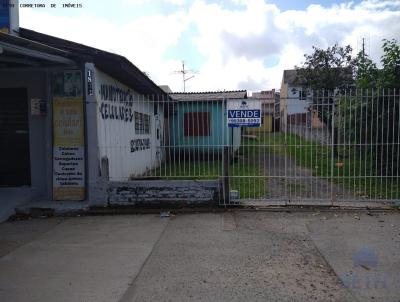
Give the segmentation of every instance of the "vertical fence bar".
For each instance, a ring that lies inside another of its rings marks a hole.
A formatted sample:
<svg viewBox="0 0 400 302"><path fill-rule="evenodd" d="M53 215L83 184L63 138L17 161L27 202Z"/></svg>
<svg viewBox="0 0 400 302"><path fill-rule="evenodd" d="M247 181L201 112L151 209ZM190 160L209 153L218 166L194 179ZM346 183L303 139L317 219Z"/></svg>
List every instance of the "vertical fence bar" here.
<svg viewBox="0 0 400 302"><path fill-rule="evenodd" d="M385 199L389 199L388 194L388 189L389 175L390 175L388 170L389 164L389 157L390 137L390 119L389 104L391 92L391 89L388 89L386 99L386 105L387 111L385 111L385 121L387 121L387 127L385 133L386 137L385 141L386 151L386 157L385 174L384 172L385 178Z"/></svg>
<svg viewBox="0 0 400 302"><path fill-rule="evenodd" d="M364 192L365 198L368 198L367 185L367 180L368 176L367 169L367 162L368 156L367 152L368 140L367 135L368 137L368 100L369 102L368 95L368 90L363 89L362 92L363 92L363 96L365 111L365 116L363 121L362 124L363 125L365 124L364 134L363 141L363 146L362 146L364 153L364 174L363 172L364 180Z"/></svg>
<svg viewBox="0 0 400 302"><path fill-rule="evenodd" d="M370 177L369 182L369 193L368 195L370 199L373 199L373 186L372 186L374 174L373 157L373 141L374 143L373 136L373 129L375 124L374 124L373 120L374 112L373 113L374 105L374 100L375 98L374 91L372 88L371 93L371 106L369 118L371 120L370 135L370 140L369 144L370 144L369 148L370 150L369 159L371 162L371 166L368 168L370 169L369 173Z"/></svg>
<svg viewBox="0 0 400 302"><path fill-rule="evenodd" d="M285 205L287 205L289 201L290 203L290 198L288 197L287 188L287 164L287 141L288 123L288 112L286 107L285 114L285 118L284 116L285 122L285 126L284 145L284 156L285 154L284 163L284 172L285 176L284 179ZM288 105L289 101L289 97L286 101L286 105Z"/></svg>
<svg viewBox="0 0 400 302"><path fill-rule="evenodd" d="M395 142L395 119L396 109L395 105L396 103L395 94L395 90L394 88L391 97L393 104L392 110L391 110L392 130L390 138L391 142L391 163L390 182L390 195L388 198L392 200L394 199L393 192L394 192L393 187L394 183L393 179L394 175L394 166L395 164L394 160L394 156L395 148L394 150ZM396 159L396 163L398 166L398 162Z"/></svg>
<svg viewBox="0 0 400 302"><path fill-rule="evenodd" d="M396 194L395 198L398 202L400 198L400 174L399 176L400 167L399 169L400 163L400 158L399 160L400 152L400 91L398 88L397 91L397 96L395 93L394 100L397 105L397 111L398 115L397 120L397 152L396 163L397 169L396 178L397 178L396 182L396 186L397 190L396 191L395 190Z"/></svg>
<svg viewBox="0 0 400 302"><path fill-rule="evenodd" d="M331 160L330 167L331 165L330 174L330 198L331 204L333 207L335 200L334 201L333 191L333 181L334 181L333 177L334 169L335 149L338 146L335 146L335 99L333 99L331 109L331 136ZM333 98L335 97L334 95ZM329 111L329 106L328 109Z"/></svg>
<svg viewBox="0 0 400 302"><path fill-rule="evenodd" d="M381 120L381 131L380 150L380 194L379 198L382 198L382 194L381 192L383 185L383 163L384 143L384 126L383 122L384 118L383 117L384 109L385 93L385 89L382 89L382 97L381 101L382 103L380 112Z"/></svg>

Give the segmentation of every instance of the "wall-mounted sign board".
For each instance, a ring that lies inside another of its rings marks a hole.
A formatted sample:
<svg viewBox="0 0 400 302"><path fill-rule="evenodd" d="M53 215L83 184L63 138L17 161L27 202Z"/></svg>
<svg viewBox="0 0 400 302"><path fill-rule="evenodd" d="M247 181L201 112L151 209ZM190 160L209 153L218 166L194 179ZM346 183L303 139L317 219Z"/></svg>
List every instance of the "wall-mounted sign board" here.
<svg viewBox="0 0 400 302"><path fill-rule="evenodd" d="M227 100L227 119L228 127L261 127L261 104L260 100L243 99L241 100Z"/></svg>
<svg viewBox="0 0 400 302"><path fill-rule="evenodd" d="M9 1L0 1L0 32L7 33L7 35L10 31L10 8L8 2Z"/></svg>
<svg viewBox="0 0 400 302"><path fill-rule="evenodd" d="M84 131L84 111L82 95L82 79L80 71L67 71L53 74L53 177L53 200L85 200L85 154Z"/></svg>

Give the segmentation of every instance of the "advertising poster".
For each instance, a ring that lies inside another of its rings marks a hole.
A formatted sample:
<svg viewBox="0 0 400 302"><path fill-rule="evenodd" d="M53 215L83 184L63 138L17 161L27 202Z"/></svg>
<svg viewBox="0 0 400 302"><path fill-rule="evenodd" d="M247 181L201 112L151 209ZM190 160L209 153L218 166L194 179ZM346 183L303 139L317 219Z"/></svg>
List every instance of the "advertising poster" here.
<svg viewBox="0 0 400 302"><path fill-rule="evenodd" d="M8 5L4 5L4 3L0 1L0 32L7 33L9 33L10 27L10 9Z"/></svg>
<svg viewBox="0 0 400 302"><path fill-rule="evenodd" d="M72 98L69 92L66 97L62 96L54 96L53 101L53 196L54 200L85 200L85 158L84 135L84 116L83 101L79 94L76 94L76 89L80 89L78 84L74 83L68 85L68 91L75 91ZM59 84L59 77L55 76L55 82ZM72 85L75 88L71 89Z"/></svg>

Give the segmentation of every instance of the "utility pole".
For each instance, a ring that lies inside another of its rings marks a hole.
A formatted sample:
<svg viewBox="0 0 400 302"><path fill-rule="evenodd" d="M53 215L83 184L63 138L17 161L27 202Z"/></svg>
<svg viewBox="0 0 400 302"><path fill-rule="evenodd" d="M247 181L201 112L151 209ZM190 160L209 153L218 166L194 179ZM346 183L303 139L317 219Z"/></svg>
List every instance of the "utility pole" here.
<svg viewBox="0 0 400 302"><path fill-rule="evenodd" d="M365 57L365 38L362 38L362 56L364 60Z"/></svg>
<svg viewBox="0 0 400 302"><path fill-rule="evenodd" d="M186 75L192 73L192 74L197 72L190 70L185 69L185 64L183 60L182 63L182 69L174 72L175 73L180 73L182 74L183 88L183 92L186 92L186 82L191 79L194 78L194 75L190 76L191 77L186 77Z"/></svg>

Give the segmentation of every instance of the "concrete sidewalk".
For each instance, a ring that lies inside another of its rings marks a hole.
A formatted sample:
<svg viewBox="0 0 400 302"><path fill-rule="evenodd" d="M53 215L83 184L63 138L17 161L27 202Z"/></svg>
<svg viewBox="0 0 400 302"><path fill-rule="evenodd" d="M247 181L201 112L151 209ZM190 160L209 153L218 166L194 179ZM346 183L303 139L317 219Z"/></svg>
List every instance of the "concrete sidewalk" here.
<svg viewBox="0 0 400 302"><path fill-rule="evenodd" d="M368 215L364 213L322 213L314 212L300 213L240 211L221 213L186 214L165 218L153 215L110 216L39 219L0 223L0 301L168 301L398 301L400 294L395 282L400 270L398 251L400 247L398 222L400 217L398 213ZM365 289L355 287L346 274L350 271L386 278L385 283L378 280L378 286Z"/></svg>
<svg viewBox="0 0 400 302"><path fill-rule="evenodd" d="M326 220L315 220L309 223L310 234L313 241L345 285L362 301L400 301L400 215L384 213L379 214L372 212L368 214L344 214L338 215L332 214L328 215Z"/></svg>

